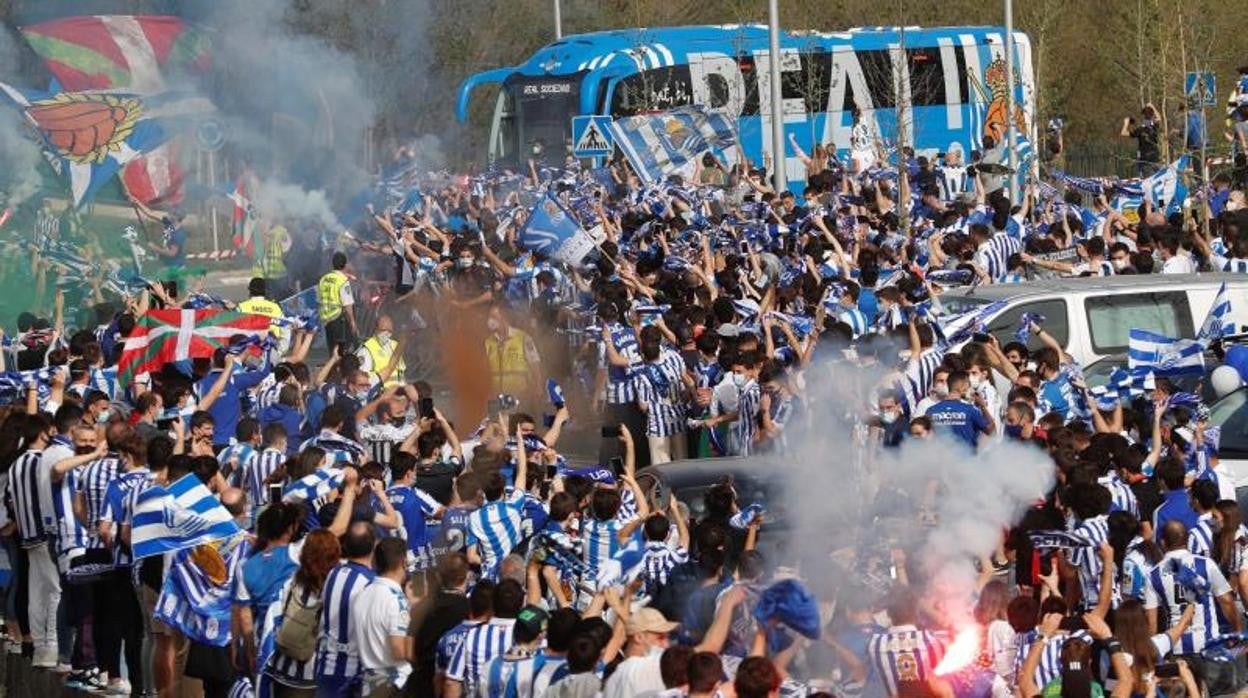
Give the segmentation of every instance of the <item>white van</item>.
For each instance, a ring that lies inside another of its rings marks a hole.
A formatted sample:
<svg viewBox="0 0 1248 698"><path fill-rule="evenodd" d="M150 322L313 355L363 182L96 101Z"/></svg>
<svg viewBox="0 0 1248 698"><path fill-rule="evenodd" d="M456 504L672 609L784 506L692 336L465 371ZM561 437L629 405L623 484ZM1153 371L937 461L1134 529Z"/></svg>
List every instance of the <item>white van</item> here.
<svg viewBox="0 0 1248 698"><path fill-rule="evenodd" d="M1128 275L1108 277L1060 278L1017 284L1001 284L979 287L972 290L955 289L939 296L947 313L959 313L998 301L1004 301L1004 307L988 317L987 328L1002 345L1014 341L1019 319L1023 312L1039 313L1045 317L1044 330L1061 343L1072 357L1085 367L1103 356L1127 352L1129 331L1134 328L1149 330L1169 337L1192 338L1203 322L1222 283L1226 282L1231 302L1233 320L1238 332L1248 325L1248 274L1207 273L1188 275ZM1038 349L1043 345L1033 336L1028 349Z"/></svg>

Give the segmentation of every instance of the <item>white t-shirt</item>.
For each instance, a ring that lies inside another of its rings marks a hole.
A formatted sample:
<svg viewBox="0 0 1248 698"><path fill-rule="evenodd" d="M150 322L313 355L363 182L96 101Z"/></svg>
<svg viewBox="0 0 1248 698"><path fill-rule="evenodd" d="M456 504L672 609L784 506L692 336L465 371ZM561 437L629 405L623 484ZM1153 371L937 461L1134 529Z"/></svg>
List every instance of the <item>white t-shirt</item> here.
<svg viewBox="0 0 1248 698"><path fill-rule="evenodd" d="M602 698L632 698L643 695L657 695L666 689L660 674L660 661L662 649L652 647L645 657L631 657L621 662L612 675L608 678L602 694Z"/></svg>
<svg viewBox="0 0 1248 698"><path fill-rule="evenodd" d="M368 670L390 673L394 686L402 687L411 671L410 665L405 661L397 661L393 656L389 643L390 637L406 637L410 618L407 599L400 585L391 579L378 576L353 600L351 626L356 634L356 642L363 667Z"/></svg>
<svg viewBox="0 0 1248 698"><path fill-rule="evenodd" d="M1195 266L1190 256L1180 253L1165 261L1162 267L1161 274L1186 274L1195 273Z"/></svg>

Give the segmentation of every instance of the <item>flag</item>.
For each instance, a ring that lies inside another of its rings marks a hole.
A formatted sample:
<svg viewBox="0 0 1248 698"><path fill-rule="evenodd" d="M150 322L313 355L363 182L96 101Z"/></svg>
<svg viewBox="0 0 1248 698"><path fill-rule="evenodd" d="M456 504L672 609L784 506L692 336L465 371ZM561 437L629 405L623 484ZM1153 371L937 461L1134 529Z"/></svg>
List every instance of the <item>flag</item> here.
<svg viewBox="0 0 1248 698"><path fill-rule="evenodd" d="M818 600L799 580L791 578L778 581L762 591L752 612L754 618L767 632L769 647L774 650L781 649L790 643L777 630L783 628L791 630L809 639L816 640L821 636L821 624Z"/></svg>
<svg viewBox="0 0 1248 698"><path fill-rule="evenodd" d="M278 302L286 319L278 324L285 324L311 330L315 330L319 322L319 305L316 286L313 286Z"/></svg>
<svg viewBox="0 0 1248 698"><path fill-rule="evenodd" d="M282 497L283 501L289 503L316 502L327 496L329 492L337 488L342 484L344 476L344 470L335 468L333 469L319 469L285 486Z"/></svg>
<svg viewBox="0 0 1248 698"><path fill-rule="evenodd" d="M63 88L70 91L106 89L128 89L140 94L158 93L166 89L166 76L175 80L188 73L205 71L208 66L209 43L204 35L175 16L93 15L69 17L23 27L22 34ZM125 165L122 175L122 182L131 198L146 204L179 202L182 198L183 171L178 165L178 145L171 141Z"/></svg>
<svg viewBox="0 0 1248 698"><path fill-rule="evenodd" d="M1020 316L1019 322L1015 334L1016 339L1023 344L1027 344L1030 340L1031 326L1033 323L1038 326L1042 325L1045 321L1044 315L1036 312L1023 312Z"/></svg>
<svg viewBox="0 0 1248 698"><path fill-rule="evenodd" d="M1138 369L1151 371L1159 376L1193 375L1202 375L1204 371L1204 347L1197 340L1176 339L1141 329L1131 329L1129 333L1128 352L1128 366L1133 372Z"/></svg>
<svg viewBox="0 0 1248 698"><path fill-rule="evenodd" d="M644 542L639 532L635 532L625 545L620 548L612 558L601 563L596 582L599 590L615 586L626 586L632 583L644 572L645 550Z"/></svg>
<svg viewBox="0 0 1248 698"><path fill-rule="evenodd" d="M1005 301L995 301L984 305L977 309L953 316L933 324L933 329L939 338L943 337L942 343L949 346L953 346L964 342L970 339L974 333L982 331L988 321L1007 306Z"/></svg>
<svg viewBox="0 0 1248 698"><path fill-rule="evenodd" d="M232 599L232 591L250 547L246 541L246 536L240 535L219 545L205 544L192 550L184 549L176 553L164 582L152 616L177 630L193 641L223 648L229 643Z"/></svg>
<svg viewBox="0 0 1248 698"><path fill-rule="evenodd" d="M713 113L700 106L687 106L658 113L619 118L613 121L611 128L615 140L640 178L648 185L659 184L669 176L681 170L710 149L722 150L737 142L737 133L731 117L718 113Z"/></svg>
<svg viewBox="0 0 1248 698"><path fill-rule="evenodd" d="M0 88L23 113L27 121L40 135L45 152L59 165L60 174L68 175L74 206L80 206L89 201L99 187L118 173L123 166L167 141L172 134L177 119L211 110L211 104L202 98L174 92L143 96L124 91L60 92L48 95L28 94L1 82Z"/></svg>
<svg viewBox="0 0 1248 698"><path fill-rule="evenodd" d="M1118 404L1128 404L1132 398L1142 394L1142 389L1137 388L1135 379L1128 371L1122 368L1115 368L1110 374L1105 384L1089 388L1090 393L1096 401L1098 409L1105 411L1113 410Z"/></svg>
<svg viewBox="0 0 1248 698"><path fill-rule="evenodd" d="M1128 197L1148 198L1155 210L1161 211L1167 216L1181 212L1182 206L1189 194L1182 175L1190 169L1190 157L1184 154L1176 161L1141 180L1119 182L1116 186L1117 190Z"/></svg>
<svg viewBox="0 0 1248 698"><path fill-rule="evenodd" d="M234 204L232 217L233 243L234 249L249 256L254 256L254 232L256 220L255 210L247 196L245 175L240 174L233 190L227 195Z"/></svg>
<svg viewBox="0 0 1248 698"><path fill-rule="evenodd" d="M520 235L519 241L522 246L549 258L575 266L580 265L584 258L595 249L595 243L593 239L555 198L548 194L535 204Z"/></svg>
<svg viewBox="0 0 1248 698"><path fill-rule="evenodd" d="M167 486L154 486L140 493L134 510L131 537L132 552L135 560L194 547L209 542L234 536L241 531L230 513L194 474L188 474Z"/></svg>
<svg viewBox="0 0 1248 698"><path fill-rule="evenodd" d="M1210 309L1197 334L1196 339L1205 349L1216 340L1235 332L1235 324L1231 318L1231 302L1225 280L1220 286Z"/></svg>
<svg viewBox="0 0 1248 698"><path fill-rule="evenodd" d="M1052 170L1051 175L1055 180L1069 188L1075 189L1081 192L1099 196L1104 193L1104 186L1099 180L1092 178L1077 177L1057 170Z"/></svg>
<svg viewBox="0 0 1248 698"><path fill-rule="evenodd" d="M271 321L270 317L216 309L184 310L152 310L141 318L125 341L119 364L119 382L127 386L138 373L158 371L167 363L211 356L216 349L227 346L234 335L264 336L268 331Z"/></svg>

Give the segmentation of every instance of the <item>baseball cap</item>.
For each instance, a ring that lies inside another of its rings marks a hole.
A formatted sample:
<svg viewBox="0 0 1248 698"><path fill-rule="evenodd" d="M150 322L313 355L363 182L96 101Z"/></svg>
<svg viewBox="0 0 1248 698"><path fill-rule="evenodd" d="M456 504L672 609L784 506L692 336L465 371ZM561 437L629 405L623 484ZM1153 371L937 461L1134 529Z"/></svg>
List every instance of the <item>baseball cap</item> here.
<svg viewBox="0 0 1248 698"><path fill-rule="evenodd" d="M635 611L627 621L626 630L629 635L647 632L665 634L673 631L678 627L679 623L668 621L659 610L648 607L644 607Z"/></svg>
<svg viewBox="0 0 1248 698"><path fill-rule="evenodd" d="M514 633L514 640L518 642L529 642L539 637L545 629L549 617L546 611L534 605L527 605L517 612Z"/></svg>

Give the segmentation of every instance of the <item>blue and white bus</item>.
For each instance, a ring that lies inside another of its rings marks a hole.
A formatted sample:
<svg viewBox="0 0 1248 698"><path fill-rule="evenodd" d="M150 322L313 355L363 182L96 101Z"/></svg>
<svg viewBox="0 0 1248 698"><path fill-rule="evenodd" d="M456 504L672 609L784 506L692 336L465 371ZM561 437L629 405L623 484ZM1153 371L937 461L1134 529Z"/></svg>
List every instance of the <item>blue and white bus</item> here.
<svg viewBox="0 0 1248 698"><path fill-rule="evenodd" d="M549 153L571 150L571 116L594 114L626 116L696 103L735 116L744 151L756 165L772 148L769 40L766 25L719 25L617 30L567 36L542 48L522 64L478 73L461 84L457 101L457 118L466 121L471 94L486 85L498 85L488 145L490 161L515 162L526 159L538 143ZM956 142L966 154L978 147L984 132L1005 132L1007 83L1003 27L872 27L839 32L789 31L780 36L784 130L809 154L817 142L844 152L848 150L853 106L857 105L887 141L896 138L898 103L912 106L908 141L921 153L945 152ZM1034 78L1029 37L1015 31L1015 125L1034 142ZM792 183L805 181L805 168L786 142L786 173Z"/></svg>

